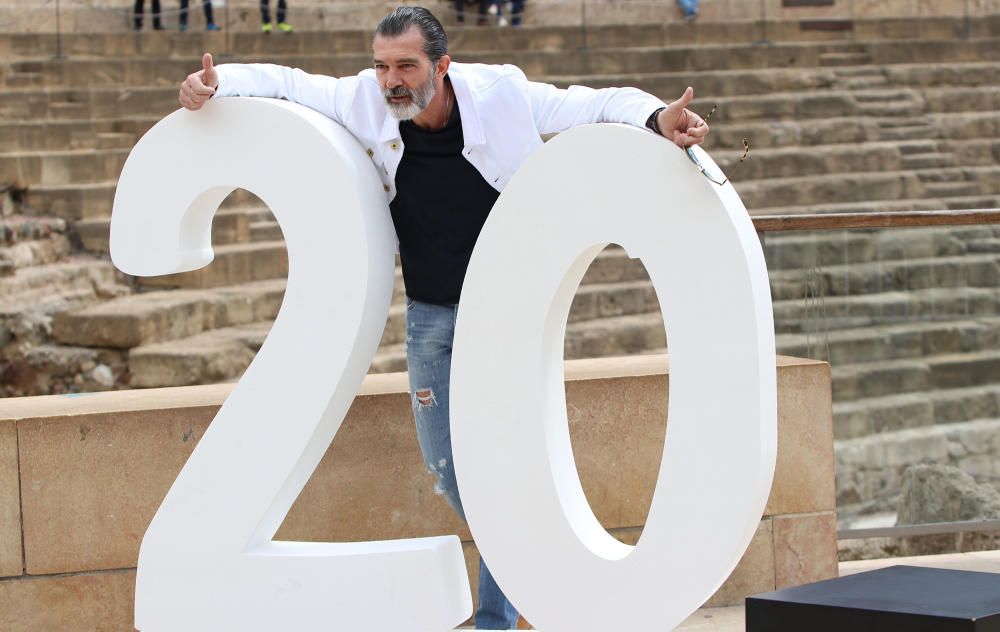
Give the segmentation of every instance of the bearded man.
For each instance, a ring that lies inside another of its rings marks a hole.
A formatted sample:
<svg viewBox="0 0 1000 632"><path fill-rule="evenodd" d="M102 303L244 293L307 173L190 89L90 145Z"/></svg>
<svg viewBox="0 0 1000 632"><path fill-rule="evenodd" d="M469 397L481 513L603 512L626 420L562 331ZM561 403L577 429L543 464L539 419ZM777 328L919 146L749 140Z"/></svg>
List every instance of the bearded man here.
<svg viewBox="0 0 1000 632"><path fill-rule="evenodd" d="M373 41L374 67L351 77L333 78L273 65L212 65L211 54L203 56L203 68L185 78L178 99L185 108L197 110L212 97L249 96L283 98L315 109L345 127L366 149L383 183L397 235L406 293L406 346L411 396L418 438L427 468L437 479L436 489L464 520L464 513L454 473L448 410L452 340L463 279L477 238L498 195L527 157L543 144L540 135L563 131L583 123L614 122L647 128L683 147L702 143L710 130L703 119L685 108L694 97L691 87L671 105L634 88L594 89L576 86L566 89L530 81L516 66L452 63L447 50L448 39L439 21L423 7L399 7L377 24ZM481 560L476 629L517 629L518 615Z"/></svg>

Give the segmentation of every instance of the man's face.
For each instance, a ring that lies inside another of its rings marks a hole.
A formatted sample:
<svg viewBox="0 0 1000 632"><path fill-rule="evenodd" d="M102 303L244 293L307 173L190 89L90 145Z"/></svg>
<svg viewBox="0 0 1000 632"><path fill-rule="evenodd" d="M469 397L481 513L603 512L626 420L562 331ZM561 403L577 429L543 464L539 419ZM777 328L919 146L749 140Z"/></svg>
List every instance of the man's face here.
<svg viewBox="0 0 1000 632"><path fill-rule="evenodd" d="M376 36L373 42L374 62L377 77L383 92L389 114L398 120L408 120L414 118L427 107L436 92L436 68L423 49L424 40L418 28L412 28L397 37Z"/></svg>

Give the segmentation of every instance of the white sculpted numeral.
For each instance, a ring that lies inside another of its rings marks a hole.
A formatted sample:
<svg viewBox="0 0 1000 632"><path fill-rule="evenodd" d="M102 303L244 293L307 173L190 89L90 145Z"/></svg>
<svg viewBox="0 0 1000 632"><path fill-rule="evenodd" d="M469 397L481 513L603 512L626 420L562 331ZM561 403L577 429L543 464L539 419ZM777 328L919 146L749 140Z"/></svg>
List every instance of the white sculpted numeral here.
<svg viewBox="0 0 1000 632"><path fill-rule="evenodd" d="M746 210L731 185L720 187L706 179L680 149L640 129L607 124L578 127L552 140L530 157L501 195L480 236L465 279L454 344L450 406L455 467L469 525L482 554L501 588L527 619L544 632L643 631L672 629L710 597L734 568L758 527L773 477L776 447L776 384L774 336L768 279L760 245ZM562 360L565 328L574 293L593 258L610 241L643 261L662 304L670 351L669 421L661 466L646 525L636 548L625 546L602 528L587 502L574 463L567 423Z"/></svg>
<svg viewBox="0 0 1000 632"><path fill-rule="evenodd" d="M142 632L216 630L444 630L471 616L471 598L460 542L456 536L364 543L307 543L271 541L274 534L335 435L376 351L392 295L395 242L384 194L365 152L344 129L307 108L273 100L223 99L196 113L179 110L159 123L137 144L126 164L117 190L111 230L111 253L116 266L131 274L154 275L198 269L211 261L210 227L215 209L236 186L257 194L272 210L284 233L289 259L288 283L282 308L263 347L202 438L150 524L139 553L136 596L136 625Z"/></svg>
<svg viewBox="0 0 1000 632"><path fill-rule="evenodd" d="M734 568L757 528L773 477L776 445L776 384L770 295L763 256L745 209L731 185L713 185L676 147L644 131L615 125L579 127L549 142L529 159L503 192L478 240L463 287L454 347L450 406L456 472L471 530L499 585L530 621L546 632L672 629L704 602ZM128 159L116 195L111 238L112 259L126 273L156 275L196 269L211 262L211 216L234 187L249 189L268 204L282 227L288 249L289 275L284 303L266 343L201 440L159 509L142 543L137 576L136 623L142 632L213 630L332 630L442 632L472 614L460 542L455 536L366 543L296 543L271 539L335 434L375 353L392 294L394 237L381 185L363 151L344 129L306 108L264 99L221 99L197 113L175 112L149 131ZM593 258L610 241L643 260L660 298L670 342L670 424L648 522L636 547L623 545L604 530L586 501L574 463L566 421L562 349L568 312L576 287Z"/></svg>

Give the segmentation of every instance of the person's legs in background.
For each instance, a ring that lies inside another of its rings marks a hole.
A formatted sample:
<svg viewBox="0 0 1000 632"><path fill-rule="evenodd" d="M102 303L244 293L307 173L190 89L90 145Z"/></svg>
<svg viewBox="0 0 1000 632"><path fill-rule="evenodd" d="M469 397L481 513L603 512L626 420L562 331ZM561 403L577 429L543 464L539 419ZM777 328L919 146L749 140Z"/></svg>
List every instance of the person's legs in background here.
<svg viewBox="0 0 1000 632"><path fill-rule="evenodd" d="M511 15L511 26L517 27L521 25L521 15L523 12L524 0L511 0L511 7L510 11Z"/></svg>
<svg viewBox="0 0 1000 632"><path fill-rule="evenodd" d="M269 0L260 0L260 7L262 23L262 30L264 33L268 33L272 30L272 26L269 8Z"/></svg>
<svg viewBox="0 0 1000 632"><path fill-rule="evenodd" d="M482 26L489 25L490 21L488 13L493 0L479 0L479 4L477 21L477 25Z"/></svg>
<svg viewBox="0 0 1000 632"><path fill-rule="evenodd" d="M206 31L217 31L222 30L215 23L213 13L213 9L211 0L203 0L203 7L206 23Z"/></svg>
<svg viewBox="0 0 1000 632"><path fill-rule="evenodd" d="M444 498L464 521L465 515L457 485L453 463L450 431L449 400L452 348L457 307L435 305L407 299L406 320L406 348L411 399L418 439L426 466L436 479L435 491ZM498 630L517 629L518 613L497 585L487 567L480 558L479 585L479 604L475 619L477 629Z"/></svg>
<svg viewBox="0 0 1000 632"><path fill-rule="evenodd" d="M286 20L286 13L287 9L286 0L278 0L276 15L278 23L277 25L279 30L285 33L291 33L294 29ZM269 8L269 0L260 0L260 8L262 19L262 32L267 33L271 33L273 26L271 20Z"/></svg>
<svg viewBox="0 0 1000 632"><path fill-rule="evenodd" d="M153 19L153 30L162 30L160 0L151 0L151 8ZM142 26L144 9L144 0L136 0L134 6L134 30L140 30Z"/></svg>
<svg viewBox="0 0 1000 632"><path fill-rule="evenodd" d="M681 10L685 20L689 21L695 19L698 13L698 0L677 0L677 3Z"/></svg>

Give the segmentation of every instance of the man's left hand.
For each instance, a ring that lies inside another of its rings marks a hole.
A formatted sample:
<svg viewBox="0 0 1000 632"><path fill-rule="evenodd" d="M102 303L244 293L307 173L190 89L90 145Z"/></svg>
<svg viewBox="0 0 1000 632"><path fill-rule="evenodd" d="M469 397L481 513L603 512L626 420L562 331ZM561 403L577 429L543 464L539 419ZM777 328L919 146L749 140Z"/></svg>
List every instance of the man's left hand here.
<svg viewBox="0 0 1000 632"><path fill-rule="evenodd" d="M688 86L683 95L677 100L671 103L658 114L657 123L662 135L682 148L703 143L709 131L709 126L699 115L686 108L694 98L694 89Z"/></svg>

